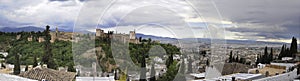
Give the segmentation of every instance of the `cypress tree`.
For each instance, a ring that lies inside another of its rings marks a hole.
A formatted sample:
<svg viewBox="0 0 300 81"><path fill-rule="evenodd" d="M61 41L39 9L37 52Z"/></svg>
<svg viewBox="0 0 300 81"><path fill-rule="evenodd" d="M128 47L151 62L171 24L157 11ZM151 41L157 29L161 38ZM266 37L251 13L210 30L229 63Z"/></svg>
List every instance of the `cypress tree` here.
<svg viewBox="0 0 300 81"><path fill-rule="evenodd" d="M260 63L264 64L264 58L262 54L260 56L260 60L259 61Z"/></svg>
<svg viewBox="0 0 300 81"><path fill-rule="evenodd" d="M292 56L289 48L287 48L285 52L286 56L287 57L291 57Z"/></svg>
<svg viewBox="0 0 300 81"><path fill-rule="evenodd" d="M151 67L150 80L151 81L155 81L156 79L155 74L156 74L154 65L156 64L154 62Z"/></svg>
<svg viewBox="0 0 300 81"><path fill-rule="evenodd" d="M284 44L284 48L283 57L287 57L289 55L287 54L288 50L286 44Z"/></svg>
<svg viewBox="0 0 300 81"><path fill-rule="evenodd" d="M237 54L235 61L233 62L239 62L239 56Z"/></svg>
<svg viewBox="0 0 300 81"><path fill-rule="evenodd" d="M25 71L28 71L28 65L26 63Z"/></svg>
<svg viewBox="0 0 300 81"><path fill-rule="evenodd" d="M234 62L233 61L232 51L230 51L229 62L230 63Z"/></svg>
<svg viewBox="0 0 300 81"><path fill-rule="evenodd" d="M246 59L244 58L240 58L239 63L245 64L246 63Z"/></svg>
<svg viewBox="0 0 300 81"><path fill-rule="evenodd" d="M255 61L256 65L258 64L260 59L259 55L257 55L256 58L256 63Z"/></svg>
<svg viewBox="0 0 300 81"><path fill-rule="evenodd" d="M264 50L264 54L262 60L264 61L261 63L266 64L267 64L269 59L268 60L269 54L268 56L268 52L267 48L268 50L267 45Z"/></svg>
<svg viewBox="0 0 300 81"><path fill-rule="evenodd" d="M45 49L44 53L45 52L42 60L44 64L47 64L47 67L53 69L55 69L56 66L55 66L52 56L53 56L52 53L51 45L50 41L51 39L50 30L50 26L47 25L46 28L47 29L43 32L45 36L44 40L45 39L44 45L45 45L44 51Z"/></svg>
<svg viewBox="0 0 300 81"><path fill-rule="evenodd" d="M115 69L114 72L114 80L119 80L119 74L118 76L119 73L117 69Z"/></svg>
<svg viewBox="0 0 300 81"><path fill-rule="evenodd" d="M146 81L146 68L145 57L146 59L144 52L142 55L141 62L141 66L140 79L139 81Z"/></svg>
<svg viewBox="0 0 300 81"><path fill-rule="evenodd" d="M207 59L206 62L206 66L209 66L210 62L209 64L209 59Z"/></svg>
<svg viewBox="0 0 300 81"><path fill-rule="evenodd" d="M191 57L189 57L188 62L188 69L187 73L192 73L192 65L193 59L192 61Z"/></svg>
<svg viewBox="0 0 300 81"><path fill-rule="evenodd" d="M292 57L295 57L295 55L297 52L297 39L294 37L293 36L290 48L290 52Z"/></svg>
<svg viewBox="0 0 300 81"><path fill-rule="evenodd" d="M15 54L15 58L14 69L13 74L17 75L20 74L20 61L19 54Z"/></svg>
<svg viewBox="0 0 300 81"><path fill-rule="evenodd" d="M173 62L173 54L171 52L171 54L168 58L166 62L166 65L168 69L169 67Z"/></svg>
<svg viewBox="0 0 300 81"><path fill-rule="evenodd" d="M279 60L283 59L281 58L284 57L284 55L285 49L283 44L280 52L278 56L278 60Z"/></svg>
<svg viewBox="0 0 300 81"><path fill-rule="evenodd" d="M269 62L273 61L273 49L272 47L269 55Z"/></svg>
<svg viewBox="0 0 300 81"><path fill-rule="evenodd" d="M34 60L33 58L34 62L33 67L36 67L38 64L36 55L34 55Z"/></svg>

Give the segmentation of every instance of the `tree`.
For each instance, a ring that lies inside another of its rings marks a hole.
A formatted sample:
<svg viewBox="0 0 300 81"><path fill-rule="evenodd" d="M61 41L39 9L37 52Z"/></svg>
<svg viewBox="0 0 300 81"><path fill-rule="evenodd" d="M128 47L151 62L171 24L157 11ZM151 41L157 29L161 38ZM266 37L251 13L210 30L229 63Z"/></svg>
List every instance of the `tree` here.
<svg viewBox="0 0 300 81"><path fill-rule="evenodd" d="M16 75L20 74L20 58L18 53L16 54L15 55L15 59L14 68L14 72L12 72Z"/></svg>
<svg viewBox="0 0 300 81"><path fill-rule="evenodd" d="M154 62L151 67L150 80L151 81L156 81L156 77L155 76L156 72L155 71L155 66L154 68L155 64Z"/></svg>
<svg viewBox="0 0 300 81"><path fill-rule="evenodd" d="M263 61L261 62L264 64L269 64L269 59L268 56L269 58L268 52L267 48L268 49L267 45L264 50L264 54L262 58Z"/></svg>
<svg viewBox="0 0 300 81"><path fill-rule="evenodd" d="M206 62L206 66L209 66L210 62L209 64L209 59L207 59Z"/></svg>
<svg viewBox="0 0 300 81"><path fill-rule="evenodd" d="M233 55L231 50L230 52L229 59L229 63L232 63L233 61Z"/></svg>
<svg viewBox="0 0 300 81"><path fill-rule="evenodd" d="M76 68L75 70L74 65L73 63L69 64L68 65L68 69L66 69L70 72L76 72Z"/></svg>
<svg viewBox="0 0 300 81"><path fill-rule="evenodd" d="M297 52L297 39L294 37L293 36L290 48L290 52L292 57L295 57L295 55Z"/></svg>
<svg viewBox="0 0 300 81"><path fill-rule="evenodd" d="M140 79L139 81L146 81L146 63L145 59L146 57L144 53L142 53L141 62L141 66Z"/></svg>
<svg viewBox="0 0 300 81"><path fill-rule="evenodd" d="M291 57L292 56L289 48L287 48L285 52L286 57Z"/></svg>
<svg viewBox="0 0 300 81"><path fill-rule="evenodd" d="M239 62L239 56L237 54L234 62Z"/></svg>
<svg viewBox="0 0 300 81"><path fill-rule="evenodd" d="M192 65L193 61L191 57L189 57L188 60L188 69L187 73L192 73Z"/></svg>
<svg viewBox="0 0 300 81"><path fill-rule="evenodd" d="M33 67L36 67L38 64L37 60L37 56L35 55L34 55L34 60L33 58L34 62Z"/></svg>
<svg viewBox="0 0 300 81"><path fill-rule="evenodd" d="M269 55L269 62L273 61L273 49L272 47Z"/></svg>
<svg viewBox="0 0 300 81"><path fill-rule="evenodd" d="M256 64L256 65L260 63L261 62L260 59L260 55L257 55Z"/></svg>
<svg viewBox="0 0 300 81"><path fill-rule="evenodd" d="M49 34L50 32L50 26L47 25L46 28L47 29L43 32L45 36L44 38L45 40L44 45L45 43L45 46L44 51L45 49L44 53L45 52L42 60L43 62L43 63L47 64L48 68L55 69L56 65L54 63L52 56L53 56L51 46L50 39L51 41L51 35Z"/></svg>
<svg viewBox="0 0 300 81"><path fill-rule="evenodd" d="M173 62L173 54L170 54L166 62L167 69Z"/></svg>
<svg viewBox="0 0 300 81"><path fill-rule="evenodd" d="M0 54L0 58L5 58L4 55Z"/></svg>
<svg viewBox="0 0 300 81"><path fill-rule="evenodd" d="M142 42L142 37L139 37L139 42Z"/></svg>
<svg viewBox="0 0 300 81"><path fill-rule="evenodd" d="M177 64L177 63L175 60L171 65L170 63L169 69L168 67L166 73L161 77L163 78L160 78L156 81L173 81L175 77L178 72L179 67L178 69Z"/></svg>
<svg viewBox="0 0 300 81"><path fill-rule="evenodd" d="M151 38L148 38L148 42L147 40L148 44L150 44L152 40Z"/></svg>
<svg viewBox="0 0 300 81"><path fill-rule="evenodd" d="M244 58L240 58L239 63L245 64L246 63L246 59Z"/></svg>
<svg viewBox="0 0 300 81"><path fill-rule="evenodd" d="M285 49L285 45L282 45L281 51L280 52L278 56L278 60L279 60L283 59L281 58L284 57Z"/></svg>
<svg viewBox="0 0 300 81"><path fill-rule="evenodd" d="M26 71L28 71L28 65L26 65L25 70Z"/></svg>

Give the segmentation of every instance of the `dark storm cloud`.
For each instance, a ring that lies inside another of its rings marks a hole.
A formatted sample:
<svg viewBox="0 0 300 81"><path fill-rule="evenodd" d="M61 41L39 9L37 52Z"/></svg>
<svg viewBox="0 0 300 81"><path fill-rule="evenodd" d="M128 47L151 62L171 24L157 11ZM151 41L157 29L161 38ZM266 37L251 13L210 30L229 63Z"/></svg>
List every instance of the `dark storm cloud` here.
<svg viewBox="0 0 300 81"><path fill-rule="evenodd" d="M275 39L281 38L285 39L289 39L294 36L300 38L299 33L300 35L300 8L300 1L298 0L251 0L247 1L243 0L232 0L228 1L220 0L215 0L217 7L220 11L221 15L224 19L227 19L237 24L237 28L229 28L226 30L243 33L244 32L253 33L257 33L249 35L266 37L266 39L270 38Z"/></svg>

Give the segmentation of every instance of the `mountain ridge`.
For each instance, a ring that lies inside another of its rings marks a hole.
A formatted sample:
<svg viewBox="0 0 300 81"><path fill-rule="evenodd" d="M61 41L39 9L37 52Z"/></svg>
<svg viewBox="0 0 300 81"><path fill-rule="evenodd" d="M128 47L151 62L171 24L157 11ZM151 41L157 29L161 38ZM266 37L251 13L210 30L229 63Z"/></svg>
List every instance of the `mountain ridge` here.
<svg viewBox="0 0 300 81"><path fill-rule="evenodd" d="M151 38L153 40L158 40L162 42L163 43L177 43L179 41L186 41L201 42L210 43L211 41L211 39L207 38L177 38L165 37L150 35L148 35L140 33L136 33L136 37L141 37L145 39ZM27 26L23 27L17 27L19 28L8 27L0 28L0 31L5 32L20 32L24 31L25 32L29 32L33 31L36 32L41 31L41 32L45 30L44 28L33 26ZM248 40L231 40L225 39L227 44L252 44L256 43L255 44L259 43L268 44L285 44L287 43L279 42L268 42L264 41ZM64 29L63 28L59 29L60 31L69 32L73 32L73 30L71 29ZM54 31L55 31L55 28L52 28L49 30ZM83 32L92 33L92 32L83 31ZM219 40L221 39L217 39L215 40Z"/></svg>

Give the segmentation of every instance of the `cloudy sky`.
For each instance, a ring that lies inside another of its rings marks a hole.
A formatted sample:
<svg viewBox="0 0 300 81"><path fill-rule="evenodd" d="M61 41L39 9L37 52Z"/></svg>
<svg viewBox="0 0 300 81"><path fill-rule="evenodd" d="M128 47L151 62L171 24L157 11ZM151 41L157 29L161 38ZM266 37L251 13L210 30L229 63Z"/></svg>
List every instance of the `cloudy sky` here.
<svg viewBox="0 0 300 81"><path fill-rule="evenodd" d="M53 27L58 27L62 29L73 29L76 31L81 31L85 30L94 32L95 28L100 28L106 31L115 31L118 33L127 33L131 30L136 30L137 33L167 37L182 38L209 38L219 36L226 39L249 40L280 42L289 42L292 37L300 38L300 0L0 0L0 28L7 27L22 27L29 26L44 27L45 25L49 25Z"/></svg>

